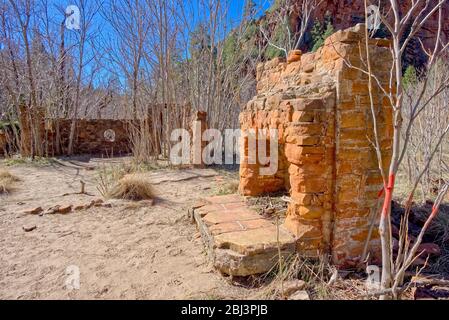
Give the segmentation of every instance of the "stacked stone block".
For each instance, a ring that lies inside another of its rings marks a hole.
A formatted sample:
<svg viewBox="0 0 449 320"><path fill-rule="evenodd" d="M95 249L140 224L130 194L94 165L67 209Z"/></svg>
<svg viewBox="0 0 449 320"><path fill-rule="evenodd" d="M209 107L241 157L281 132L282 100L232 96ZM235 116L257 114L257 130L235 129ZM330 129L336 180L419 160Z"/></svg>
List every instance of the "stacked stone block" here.
<svg viewBox="0 0 449 320"><path fill-rule="evenodd" d="M324 46L316 52L303 55L298 59L289 59L289 63L279 58L258 66L258 95L247 104L240 116L242 132L271 128L279 129L279 171L271 176L260 176L261 164L248 164L248 148L246 139L243 144L240 173L240 192L245 195L258 195L283 190L289 190L292 201L289 205L285 227L297 236L297 247L300 252L314 256L321 253L328 253L337 264L353 264L361 257L369 227L369 218L383 184L376 155L370 142L373 138L373 120L368 87L368 76L356 68L365 68L361 58L366 56L364 49L364 25L358 25L353 28L338 32L327 39ZM384 159L383 166L388 167L387 159L390 154L392 135L392 119L389 101L381 95L381 90L373 88L374 108ZM391 60L388 40L370 38L369 44L373 70L381 83L388 89ZM371 257L376 257L379 243L377 233L373 234L370 244Z"/></svg>

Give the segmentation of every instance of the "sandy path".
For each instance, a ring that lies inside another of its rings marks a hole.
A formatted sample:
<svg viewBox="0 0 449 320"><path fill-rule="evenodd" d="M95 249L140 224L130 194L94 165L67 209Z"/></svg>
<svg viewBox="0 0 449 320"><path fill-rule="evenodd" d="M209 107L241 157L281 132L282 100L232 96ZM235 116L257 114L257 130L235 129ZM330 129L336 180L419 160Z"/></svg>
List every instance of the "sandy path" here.
<svg viewBox="0 0 449 320"><path fill-rule="evenodd" d="M187 208L199 197L213 193L217 182L216 172L211 170L194 171L166 170L149 173L150 178L157 183L157 191L162 200L151 207L136 207L122 201L113 202L113 208L95 208L63 215L32 216L22 214L24 209L41 206L45 209L56 204L76 204L89 201L95 198L84 195L61 196L66 193L79 191L79 180L83 179L87 184L87 191L99 197L96 185L96 171L58 165L41 167L18 166L7 169L22 179L14 193L0 197L0 299L181 299L246 298L250 290L234 286L211 269L194 225L190 224L186 217ZM80 269L80 290L68 290L65 285L67 277L66 268L73 265ZM37 230L25 233L22 226L37 225ZM96 160L90 163L96 165L101 161ZM195 177L198 173L204 177Z"/></svg>

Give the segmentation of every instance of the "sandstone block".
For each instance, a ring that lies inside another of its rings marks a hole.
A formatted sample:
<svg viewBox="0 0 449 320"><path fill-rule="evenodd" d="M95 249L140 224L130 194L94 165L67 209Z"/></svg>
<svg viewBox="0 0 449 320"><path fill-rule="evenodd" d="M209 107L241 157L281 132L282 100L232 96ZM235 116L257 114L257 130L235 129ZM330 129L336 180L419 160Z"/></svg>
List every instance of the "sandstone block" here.
<svg viewBox="0 0 449 320"><path fill-rule="evenodd" d="M309 294L304 290L300 290L292 294L289 298L289 300L310 300Z"/></svg>
<svg viewBox="0 0 449 320"><path fill-rule="evenodd" d="M317 123L302 123L300 124L294 123L289 125L286 129L286 133L287 138L290 136L294 137L299 136L312 136L321 135L322 131L323 131L323 127L321 124Z"/></svg>
<svg viewBox="0 0 449 320"><path fill-rule="evenodd" d="M283 283L283 294L286 296L290 296L300 290L302 290L304 289L306 285L305 281L301 280L290 280Z"/></svg>
<svg viewBox="0 0 449 320"><path fill-rule="evenodd" d="M204 200L212 204L221 204L240 203L244 201L244 200L241 196L233 194L229 194L231 195L215 196L205 197Z"/></svg>
<svg viewBox="0 0 449 320"><path fill-rule="evenodd" d="M209 229L212 235L218 235L224 233L243 231L247 230L264 228L272 226L272 223L267 220L263 219L254 219L250 220L235 220L228 222L219 223L211 225Z"/></svg>
<svg viewBox="0 0 449 320"><path fill-rule="evenodd" d="M43 211L42 207L37 207L35 208L27 209L23 211L24 214L28 214L37 215L41 213L42 211L43 213Z"/></svg>
<svg viewBox="0 0 449 320"><path fill-rule="evenodd" d="M26 232L30 232L38 228L37 227L36 225L31 225L29 226L23 226L22 229Z"/></svg>
<svg viewBox="0 0 449 320"><path fill-rule="evenodd" d="M203 220L206 225L212 225L229 222L234 221L238 221L253 220L259 218L254 215L254 211L248 208L243 208L241 209L235 210L227 212L223 211L215 211L204 214ZM199 210L195 210L199 212Z"/></svg>
<svg viewBox="0 0 449 320"><path fill-rule="evenodd" d="M312 112L298 111L294 111L292 117L292 121L295 122L313 122L315 117L315 114Z"/></svg>
<svg viewBox="0 0 449 320"><path fill-rule="evenodd" d="M215 237L215 242L218 249L229 249L235 252L246 255L252 255L263 252L269 248L276 249L278 248L277 241L277 231L275 226L271 225L270 227L228 233L220 234ZM290 248L294 242L294 239L290 233L280 226L279 240L281 249Z"/></svg>
<svg viewBox="0 0 449 320"><path fill-rule="evenodd" d="M219 271L224 274L235 276L245 276L261 274L265 273L272 269L276 265L278 252L277 249L271 248L267 248L265 251L254 255L246 255L227 249L215 249L213 266ZM296 251L294 245L281 249L281 255L284 260Z"/></svg>
<svg viewBox="0 0 449 320"><path fill-rule="evenodd" d="M295 212L289 209L286 219L284 223L285 228L293 234L297 239L308 238L316 238L322 236L322 224L321 220L313 220L301 219Z"/></svg>
<svg viewBox="0 0 449 320"><path fill-rule="evenodd" d="M302 53L301 50L291 50L288 55L287 62L290 63L296 62L301 60Z"/></svg>
<svg viewBox="0 0 449 320"><path fill-rule="evenodd" d="M363 82L357 81L359 82L355 81L357 82L353 82L352 89L352 93L355 94L363 94L367 95L369 91L368 88L368 84L367 82Z"/></svg>
<svg viewBox="0 0 449 320"><path fill-rule="evenodd" d="M291 175L290 180L290 181L292 192L301 193L320 193L328 191L328 186L327 182L325 178L317 177L315 177L307 179L299 179Z"/></svg>
<svg viewBox="0 0 449 320"><path fill-rule="evenodd" d="M342 128L362 128L366 127L368 120L364 113L360 112L350 112L346 113L341 113L340 126Z"/></svg>
<svg viewBox="0 0 449 320"><path fill-rule="evenodd" d="M301 165L313 163L318 163L324 159L324 151L325 151L323 147L306 147L295 145L296 144L287 143L285 146L285 156L289 162L297 165Z"/></svg>
<svg viewBox="0 0 449 320"><path fill-rule="evenodd" d="M327 172L330 168L325 164L327 163L310 163L304 164L299 166L292 163L289 167L288 170L289 175L297 177L297 179L304 180L315 177L325 177Z"/></svg>
<svg viewBox="0 0 449 320"><path fill-rule="evenodd" d="M56 213L61 214L66 214L72 211L72 205L63 205L61 206L57 209Z"/></svg>

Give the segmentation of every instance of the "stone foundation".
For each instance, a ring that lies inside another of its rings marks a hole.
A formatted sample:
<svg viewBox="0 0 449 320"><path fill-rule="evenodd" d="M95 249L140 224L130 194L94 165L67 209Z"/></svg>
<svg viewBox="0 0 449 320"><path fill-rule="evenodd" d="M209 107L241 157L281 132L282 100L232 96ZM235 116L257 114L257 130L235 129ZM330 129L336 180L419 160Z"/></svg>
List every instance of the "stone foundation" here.
<svg viewBox="0 0 449 320"><path fill-rule="evenodd" d="M290 191L292 201L289 206L285 227L297 237L297 249L305 255L315 256L323 252L331 255L334 263L341 265L351 265L360 259L368 235L370 213L377 200L378 193L384 186L379 172L377 158L368 138L373 139L373 125L368 88L368 77L361 72L346 65L345 60L357 67L362 67L361 57L366 57L364 50L364 25L358 25L353 28L338 32L325 40L325 45L316 52L302 55L296 53L288 62L278 58L258 66L257 75L257 96L247 104L239 117L244 136L251 129L279 129L279 167L276 174L269 176L260 175L261 164L249 164L248 142L244 137L240 171L240 193L253 196L284 190ZM392 136L392 114L390 105L374 84L374 98L378 130L385 159L390 155ZM372 70L388 91L391 58L388 39L369 39L372 61ZM380 241L375 231L369 246L372 258L378 257ZM386 169L389 164L385 160L383 165Z"/></svg>

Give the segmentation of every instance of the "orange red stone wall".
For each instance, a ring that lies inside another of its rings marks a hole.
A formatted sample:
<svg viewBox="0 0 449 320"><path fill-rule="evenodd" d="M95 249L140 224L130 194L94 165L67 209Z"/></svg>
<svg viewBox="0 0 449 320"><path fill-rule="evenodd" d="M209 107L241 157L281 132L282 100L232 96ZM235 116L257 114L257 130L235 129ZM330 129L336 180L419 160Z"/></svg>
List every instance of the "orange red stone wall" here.
<svg viewBox="0 0 449 320"><path fill-rule="evenodd" d="M298 250L307 255L315 256L320 252L329 253L336 264L351 264L361 257L368 231L371 211L376 204L378 191L384 186L379 172L377 158L368 138L373 136L373 123L368 92L368 78L362 72L348 66L345 60L357 67L362 67L361 56L365 56L363 49L363 24L353 28L338 32L327 39L324 46L316 52L303 55L288 62L279 58L258 66L258 95L247 104L240 116L241 127L244 133L252 129L275 128L279 130L279 170L273 176L260 176L259 171L261 164L248 164L248 143L245 139L240 171L240 192L245 195L257 195L283 190L289 190L292 201L289 205L285 226L297 237ZM376 88L373 92L380 140L386 160L390 152L392 135L392 120L388 102ZM387 40L370 39L373 70L388 90L390 53ZM375 257L378 252L379 241L376 232L370 244L371 257Z"/></svg>

